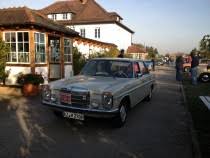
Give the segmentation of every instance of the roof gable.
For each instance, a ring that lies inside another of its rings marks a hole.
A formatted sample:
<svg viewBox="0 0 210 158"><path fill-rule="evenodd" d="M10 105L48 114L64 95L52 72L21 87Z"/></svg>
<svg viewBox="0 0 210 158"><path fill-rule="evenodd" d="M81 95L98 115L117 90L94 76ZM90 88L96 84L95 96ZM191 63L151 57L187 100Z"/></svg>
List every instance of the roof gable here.
<svg viewBox="0 0 210 158"><path fill-rule="evenodd" d="M42 12L41 13L46 15L56 13L69 13L69 12L77 14L81 12L83 10L84 6L79 0L65 0L67 1L63 0L65 1L58 1L38 11Z"/></svg>
<svg viewBox="0 0 210 158"><path fill-rule="evenodd" d="M49 19L36 11L30 9L26 7L19 7L21 8L16 8L0 9L0 27L10 27L27 25L31 25L48 29L60 32L71 35L77 36L78 34L78 33L55 22Z"/></svg>
<svg viewBox="0 0 210 158"><path fill-rule="evenodd" d="M110 23L114 23L118 25L126 30L131 33L135 33L131 29L126 26L119 21L123 19L120 15L115 12L108 12L94 0L61 0L63 1L58 1L38 11L45 15L54 14L65 13L69 12L74 13L74 15L71 20L62 20L56 21L64 25L85 24L95 24Z"/></svg>
<svg viewBox="0 0 210 158"><path fill-rule="evenodd" d="M113 20L109 13L97 3L93 0L88 0L86 4L84 4L85 6L82 11L82 12L77 15L74 20L77 21L94 21L101 20L99 21Z"/></svg>
<svg viewBox="0 0 210 158"><path fill-rule="evenodd" d="M141 45L136 44L132 44L132 45L128 47L127 52L128 53L146 53L146 49L145 48L140 46Z"/></svg>

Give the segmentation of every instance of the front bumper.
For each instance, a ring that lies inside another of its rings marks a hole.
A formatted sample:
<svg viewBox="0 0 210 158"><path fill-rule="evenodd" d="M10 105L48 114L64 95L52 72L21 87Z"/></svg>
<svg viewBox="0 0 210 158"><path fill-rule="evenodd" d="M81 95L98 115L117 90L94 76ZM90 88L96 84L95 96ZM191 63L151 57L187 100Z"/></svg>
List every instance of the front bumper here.
<svg viewBox="0 0 210 158"><path fill-rule="evenodd" d="M42 104L46 106L47 106L53 110L62 112L64 111L78 113L83 114L83 115L88 117L103 118L111 118L116 117L119 113L119 109L108 110L104 111L106 110L90 109L85 109L79 108L63 105L53 103L49 102L42 101Z"/></svg>

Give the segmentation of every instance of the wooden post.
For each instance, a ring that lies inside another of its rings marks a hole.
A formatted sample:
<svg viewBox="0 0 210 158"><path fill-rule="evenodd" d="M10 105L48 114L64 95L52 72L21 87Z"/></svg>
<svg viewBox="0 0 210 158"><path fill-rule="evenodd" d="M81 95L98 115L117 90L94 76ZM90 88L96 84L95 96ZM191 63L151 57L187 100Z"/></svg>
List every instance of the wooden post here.
<svg viewBox="0 0 210 158"><path fill-rule="evenodd" d="M45 40L46 46L45 44L46 51L45 49L46 55L46 60L48 72L48 82L50 78L50 58L49 45L49 34L47 33L45 34L45 38L46 42Z"/></svg>
<svg viewBox="0 0 210 158"><path fill-rule="evenodd" d="M64 78L65 74L64 67L64 36L62 35L60 39L60 59L61 73L61 78Z"/></svg>
<svg viewBox="0 0 210 158"><path fill-rule="evenodd" d="M0 38L3 39L3 33L0 29Z"/></svg>
<svg viewBox="0 0 210 158"><path fill-rule="evenodd" d="M31 73L35 74L35 43L34 36L34 32L32 29L29 33L30 45L30 50L29 48L30 54L30 61Z"/></svg>

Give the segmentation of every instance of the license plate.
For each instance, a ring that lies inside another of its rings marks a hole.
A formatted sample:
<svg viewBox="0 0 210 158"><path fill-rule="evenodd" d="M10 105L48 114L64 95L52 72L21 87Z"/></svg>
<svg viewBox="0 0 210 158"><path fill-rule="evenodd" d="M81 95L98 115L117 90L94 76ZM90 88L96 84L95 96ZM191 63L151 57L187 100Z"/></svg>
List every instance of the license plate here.
<svg viewBox="0 0 210 158"><path fill-rule="evenodd" d="M84 115L79 113L68 112L64 111L63 113L63 117L68 118L79 120L84 120Z"/></svg>
<svg viewBox="0 0 210 158"><path fill-rule="evenodd" d="M71 104L71 94L67 93L65 93L61 92L60 94L60 98L61 102L67 104Z"/></svg>

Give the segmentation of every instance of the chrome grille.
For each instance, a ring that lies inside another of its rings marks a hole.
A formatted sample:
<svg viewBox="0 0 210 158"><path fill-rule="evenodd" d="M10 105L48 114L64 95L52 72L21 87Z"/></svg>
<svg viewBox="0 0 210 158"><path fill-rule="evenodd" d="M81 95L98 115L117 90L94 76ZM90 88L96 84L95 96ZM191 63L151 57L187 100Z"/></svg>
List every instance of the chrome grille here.
<svg viewBox="0 0 210 158"><path fill-rule="evenodd" d="M64 104L61 100L61 104L70 106L80 108L88 108L88 107L90 104L90 96L89 91L84 91L84 90L82 91L78 89L79 90L75 89L68 90L66 89L62 89L61 92L64 93L71 94L71 104L65 103Z"/></svg>

